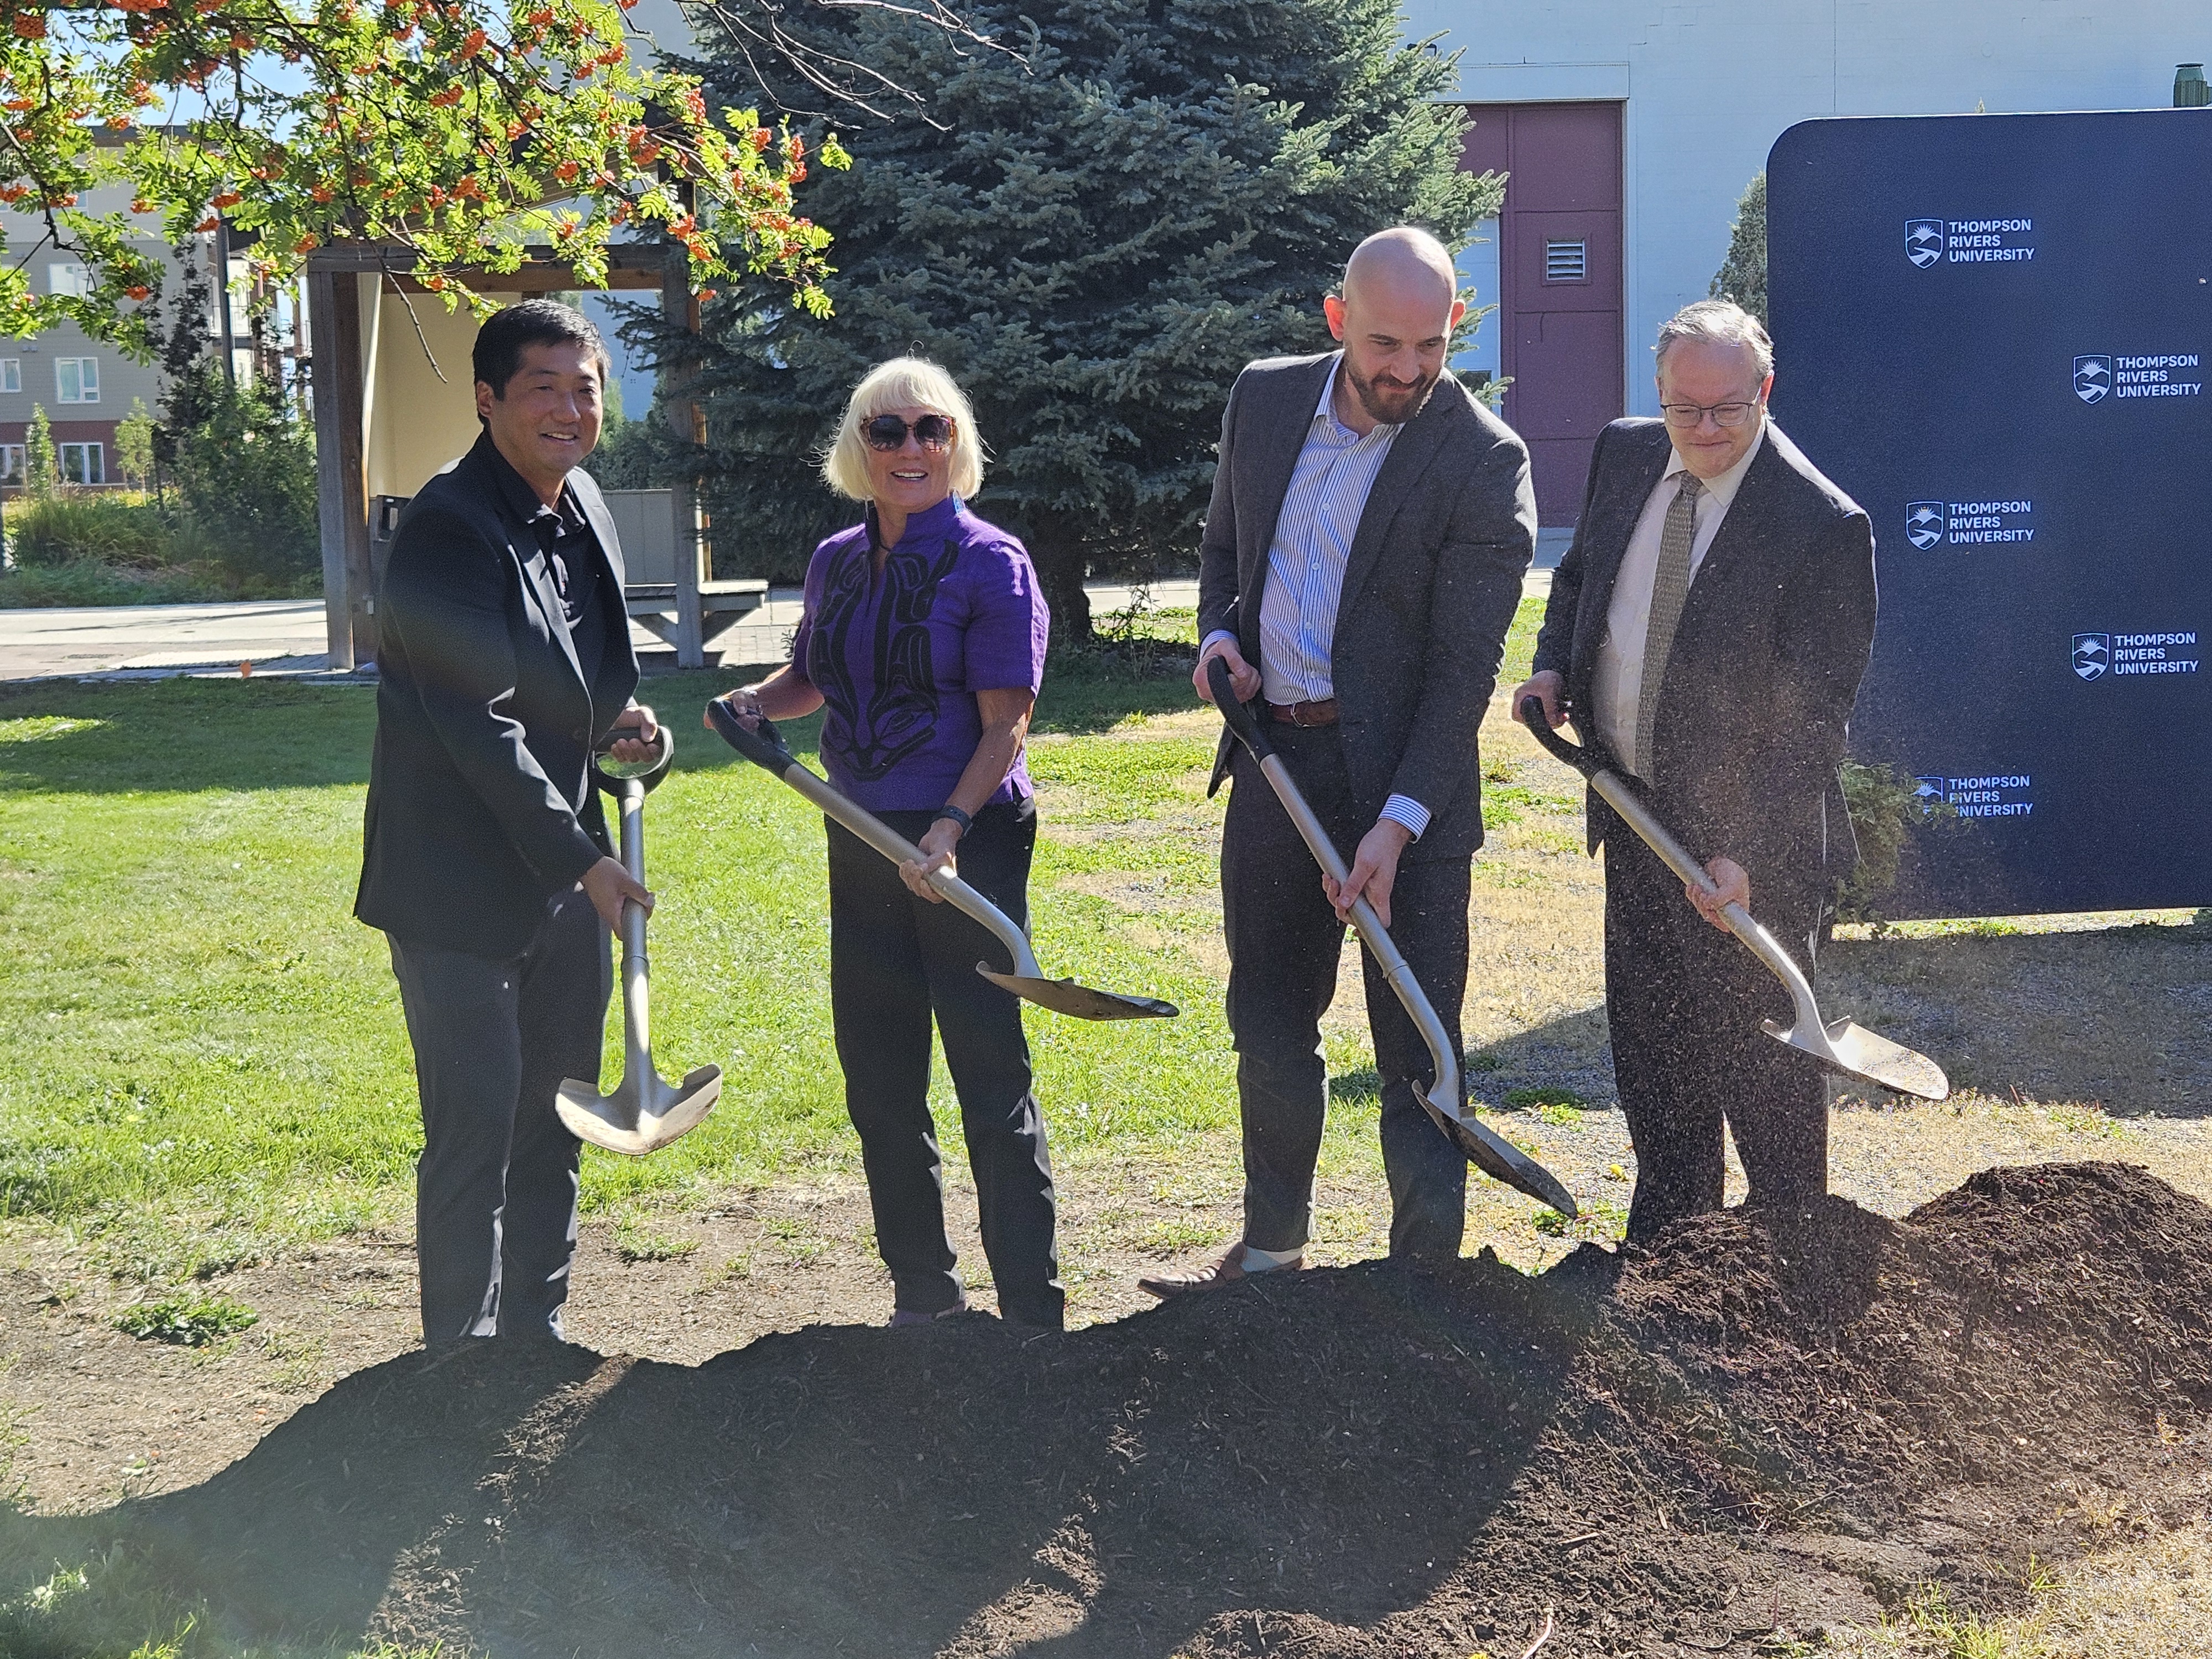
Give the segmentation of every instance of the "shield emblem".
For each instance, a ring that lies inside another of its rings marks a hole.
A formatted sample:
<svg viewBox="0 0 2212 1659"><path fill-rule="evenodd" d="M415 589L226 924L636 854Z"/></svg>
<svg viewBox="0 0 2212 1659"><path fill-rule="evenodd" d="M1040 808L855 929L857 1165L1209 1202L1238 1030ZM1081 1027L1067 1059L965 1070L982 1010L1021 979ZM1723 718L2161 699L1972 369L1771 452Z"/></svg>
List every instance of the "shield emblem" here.
<svg viewBox="0 0 2212 1659"><path fill-rule="evenodd" d="M2093 681L2106 673L2109 664L2109 635L2100 634L2078 634L2073 636L2072 661L2075 673L2084 681Z"/></svg>
<svg viewBox="0 0 2212 1659"><path fill-rule="evenodd" d="M1940 260L1944 245L1945 222L1942 219L1923 219L1907 220L1905 224L1905 253L1916 268L1927 269Z"/></svg>
<svg viewBox="0 0 2212 1659"><path fill-rule="evenodd" d="M1917 550L1925 550L1942 542L1947 528L1946 503L1940 501L1917 501L1907 504L1906 532L1909 540Z"/></svg>
<svg viewBox="0 0 2212 1659"><path fill-rule="evenodd" d="M1931 814L1933 807L1948 800L1947 779L1942 776L1917 776L1914 797L1924 815Z"/></svg>
<svg viewBox="0 0 2212 1659"><path fill-rule="evenodd" d="M2074 388L2077 396L2086 404L2094 404L2105 398L2111 391L2112 364L2110 356L2106 355L2078 356L2075 360L2074 374Z"/></svg>

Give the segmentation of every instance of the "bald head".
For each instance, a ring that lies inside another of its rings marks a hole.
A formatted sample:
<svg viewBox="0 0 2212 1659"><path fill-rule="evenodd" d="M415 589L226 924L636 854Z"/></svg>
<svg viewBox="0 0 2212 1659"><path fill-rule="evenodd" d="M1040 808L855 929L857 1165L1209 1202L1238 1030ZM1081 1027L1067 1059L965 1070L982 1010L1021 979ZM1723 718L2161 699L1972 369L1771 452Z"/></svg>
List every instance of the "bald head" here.
<svg viewBox="0 0 2212 1659"><path fill-rule="evenodd" d="M1358 246L1346 264L1342 286L1346 300L1357 306L1360 299L1370 297L1378 302L1401 298L1416 305L1425 303L1440 317L1449 311L1456 295L1456 274L1448 250L1431 234L1417 228L1401 226L1374 234Z"/></svg>
<svg viewBox="0 0 2212 1659"><path fill-rule="evenodd" d="M1322 303L1333 335L1344 344L1343 378L1336 399L1340 419L1362 431L1379 423L1401 424L1418 413L1441 374L1452 331L1464 314L1450 254L1433 235L1413 227L1397 227L1371 235L1357 247L1346 267L1342 297L1329 296Z"/></svg>

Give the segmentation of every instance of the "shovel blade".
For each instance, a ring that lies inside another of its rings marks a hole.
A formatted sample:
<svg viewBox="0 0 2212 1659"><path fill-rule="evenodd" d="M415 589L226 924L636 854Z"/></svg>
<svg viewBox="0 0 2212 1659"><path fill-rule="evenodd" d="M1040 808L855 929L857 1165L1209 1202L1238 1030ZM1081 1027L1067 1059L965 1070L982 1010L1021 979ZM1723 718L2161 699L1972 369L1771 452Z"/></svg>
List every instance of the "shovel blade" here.
<svg viewBox="0 0 2212 1659"><path fill-rule="evenodd" d="M1427 1096L1422 1096L1422 1103L1440 1127L1468 1160L1492 1177L1547 1205L1571 1219L1578 1214L1577 1203L1565 1188L1542 1166L1471 1115L1461 1116Z"/></svg>
<svg viewBox="0 0 2212 1659"><path fill-rule="evenodd" d="M565 1079L556 1093L556 1110L563 1126L580 1139L617 1153L640 1157L672 1143L702 1121L719 1097L723 1078L720 1066L710 1065L696 1068L672 1088L653 1073L627 1074L612 1095L601 1096L594 1085L574 1079Z"/></svg>
<svg viewBox="0 0 2212 1659"><path fill-rule="evenodd" d="M1087 988L1071 979L1058 981L998 973L980 962L976 970L986 979L1024 1000L1068 1016L1095 1021L1175 1018L1180 1010L1171 1003L1148 997L1116 994Z"/></svg>
<svg viewBox="0 0 2212 1659"><path fill-rule="evenodd" d="M1948 1098L1950 1085L1942 1068L1926 1056L1883 1037L1846 1018L1802 1034L1796 1028L1785 1029L1771 1019L1762 1022L1766 1033L1778 1041L1809 1054L1836 1073L1849 1079L1934 1102Z"/></svg>

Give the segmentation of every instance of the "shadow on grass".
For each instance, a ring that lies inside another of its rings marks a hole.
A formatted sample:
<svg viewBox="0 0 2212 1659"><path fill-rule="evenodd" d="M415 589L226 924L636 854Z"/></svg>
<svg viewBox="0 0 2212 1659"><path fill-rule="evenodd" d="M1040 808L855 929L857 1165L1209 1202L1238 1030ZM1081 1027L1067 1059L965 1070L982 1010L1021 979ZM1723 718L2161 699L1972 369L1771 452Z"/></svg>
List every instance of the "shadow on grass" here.
<svg viewBox="0 0 2212 1659"><path fill-rule="evenodd" d="M766 1339L694 1368L599 1358L580 1349L486 1342L400 1358L346 1379L203 1486L87 1517L0 1520L0 1594L24 1635L117 1651L191 1613L211 1655L250 1644L383 1641L517 1654L932 1654L984 1650L1167 1659L1210 1622L1250 1610L1362 1626L1420 1603L1450 1576L1509 1498L1560 1405L1600 1297L1565 1275L1548 1284L1482 1259L1431 1273L1375 1262L1188 1301L1065 1337L973 1319L912 1333L823 1327ZM43 1616L24 1597L59 1565L91 1564L95 1588Z"/></svg>

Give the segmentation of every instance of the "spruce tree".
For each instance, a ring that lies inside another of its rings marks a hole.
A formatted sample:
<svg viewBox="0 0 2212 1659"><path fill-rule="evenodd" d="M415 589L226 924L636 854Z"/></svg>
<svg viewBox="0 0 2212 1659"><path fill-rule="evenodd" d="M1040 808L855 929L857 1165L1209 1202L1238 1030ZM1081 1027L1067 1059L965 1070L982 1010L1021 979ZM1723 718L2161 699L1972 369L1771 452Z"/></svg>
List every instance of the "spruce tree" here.
<svg viewBox="0 0 2212 1659"><path fill-rule="evenodd" d="M979 0L962 15L1006 49L981 49L884 8L814 15L823 44L921 95L921 109L843 131L854 166L810 186L809 211L833 234L830 317L805 316L763 277L712 300L696 343L638 319L632 331L697 368L711 439L700 464L722 552L756 574L789 577L818 537L854 516L818 483L815 464L854 382L876 362L910 351L943 362L969 393L993 458L976 509L1023 536L1035 556L1063 640L1088 636L1085 573L1156 574L1194 554L1229 384L1250 359L1328 348L1320 303L1361 237L1395 222L1424 224L1455 247L1502 198L1502 179L1457 170L1464 117L1445 104L1453 63L1401 38L1396 0ZM735 57L700 65L722 101L744 106L759 97L747 65Z"/></svg>
<svg viewBox="0 0 2212 1659"><path fill-rule="evenodd" d="M1764 170L1753 178L1740 199L1727 256L1708 288L1711 297L1732 299L1764 324L1767 323L1766 181Z"/></svg>

